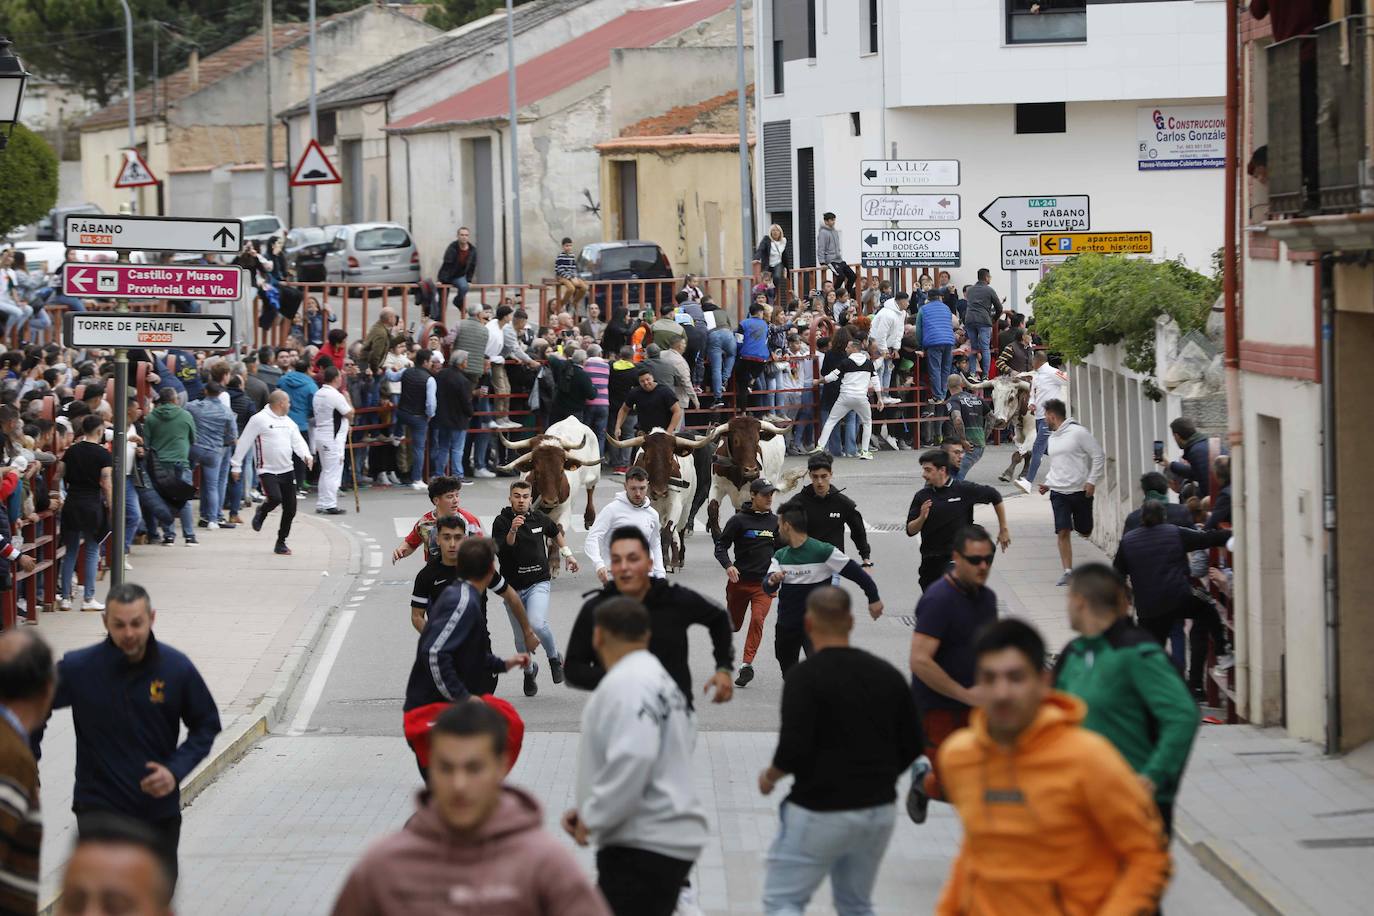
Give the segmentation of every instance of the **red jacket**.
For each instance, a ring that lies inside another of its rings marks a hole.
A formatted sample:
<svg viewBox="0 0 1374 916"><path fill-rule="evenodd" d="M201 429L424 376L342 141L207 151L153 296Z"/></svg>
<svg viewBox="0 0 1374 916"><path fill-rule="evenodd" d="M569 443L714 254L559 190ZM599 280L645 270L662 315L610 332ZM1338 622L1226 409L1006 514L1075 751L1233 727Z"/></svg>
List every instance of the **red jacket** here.
<svg viewBox="0 0 1374 916"><path fill-rule="evenodd" d="M503 916L612 916L603 898L563 843L542 828L542 814L538 803L524 791L507 785L497 807L473 836L454 832L441 818L425 792L418 797L418 810L401 831L374 844L352 871L334 906L333 916L427 916L437 913L499 913Z"/></svg>

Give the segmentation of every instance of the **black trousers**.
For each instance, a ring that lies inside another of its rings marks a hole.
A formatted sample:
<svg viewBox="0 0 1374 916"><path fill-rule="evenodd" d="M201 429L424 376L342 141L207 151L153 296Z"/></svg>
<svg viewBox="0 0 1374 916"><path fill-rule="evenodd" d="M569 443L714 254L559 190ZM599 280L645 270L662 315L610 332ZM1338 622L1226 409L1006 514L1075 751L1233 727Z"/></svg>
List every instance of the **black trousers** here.
<svg viewBox="0 0 1374 916"><path fill-rule="evenodd" d="M841 287L847 286L851 299L856 296L857 279L855 273L850 265L842 261L830 262L829 266L834 276L834 281L837 293Z"/></svg>
<svg viewBox="0 0 1374 916"><path fill-rule="evenodd" d="M1163 614L1147 618L1138 618L1138 625L1145 630L1162 646L1167 647L1169 636L1177 619L1177 614Z"/></svg>
<svg viewBox="0 0 1374 916"><path fill-rule="evenodd" d="M778 626L775 629L775 656L784 676L798 663L800 655L804 653L805 657L809 659L813 651L811 643L804 630L800 627L794 628Z"/></svg>
<svg viewBox="0 0 1374 916"><path fill-rule="evenodd" d="M1203 688L1209 641L1214 642L1217 655L1226 653L1227 632L1214 603L1194 597L1188 616L1193 620L1189 632L1189 662L1187 679L1190 690L1199 691Z"/></svg>
<svg viewBox="0 0 1374 916"><path fill-rule="evenodd" d="M694 863L631 847L609 846L599 849L596 856L599 888L615 916L672 916L677 906L680 892Z"/></svg>
<svg viewBox="0 0 1374 916"><path fill-rule="evenodd" d="M918 572L918 583L922 592L942 577L949 567L952 557L949 553L939 555L923 555Z"/></svg>
<svg viewBox="0 0 1374 916"><path fill-rule="evenodd" d="M284 543L289 535L297 507L297 489L293 473L272 474L268 473L259 473L259 481L268 500L257 510L264 518L275 508L282 506L282 514L278 529L278 542Z"/></svg>
<svg viewBox="0 0 1374 916"><path fill-rule="evenodd" d="M752 407L759 398L757 394L751 396L749 389L762 373L767 364L766 361L737 358L733 370L735 378L736 392L736 410L740 411L747 407Z"/></svg>
<svg viewBox="0 0 1374 916"><path fill-rule="evenodd" d="M137 818L118 812L83 807L75 810L77 817L78 838L86 833L88 829L96 826L93 822L113 817L124 818L141 823L152 830L157 835L159 852L169 867L174 891L179 872L178 855L182 818L179 814L169 818L158 820L149 820Z"/></svg>

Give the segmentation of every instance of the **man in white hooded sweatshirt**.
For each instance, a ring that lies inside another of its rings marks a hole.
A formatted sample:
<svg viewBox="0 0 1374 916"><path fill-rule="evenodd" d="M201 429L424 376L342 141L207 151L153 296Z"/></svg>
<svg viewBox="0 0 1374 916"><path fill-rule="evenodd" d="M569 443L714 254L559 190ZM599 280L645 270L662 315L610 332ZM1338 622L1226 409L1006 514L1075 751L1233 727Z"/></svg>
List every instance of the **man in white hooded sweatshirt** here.
<svg viewBox="0 0 1374 916"><path fill-rule="evenodd" d="M882 404L889 405L900 403L900 398L891 397L888 393L905 327L905 313L899 308L900 302L894 297L885 301L872 320L870 332L870 339L875 342L882 351L882 360L878 369L879 389Z"/></svg>
<svg viewBox="0 0 1374 916"><path fill-rule="evenodd" d="M617 495L598 512L592 527L588 530L584 544L584 551L603 586L610 579L607 536L617 528L627 525L640 529L648 540L653 564L652 577L667 578L663 562L658 514L650 505L648 495L649 486L647 472L641 467L630 467L626 473L623 492Z"/></svg>
<svg viewBox="0 0 1374 916"><path fill-rule="evenodd" d="M313 419L312 438L321 463L321 472L316 510L317 514L341 515L346 512L336 504L341 480L353 408L343 393L344 377L336 366L327 366L322 374L322 385L312 401Z"/></svg>
<svg viewBox="0 0 1374 916"><path fill-rule="evenodd" d="M1050 428L1048 456L1049 466L1045 482L1038 487L1041 495L1049 491L1063 573L1056 585L1063 586L1068 584L1073 565L1071 536L1073 531L1086 538L1093 532L1093 499L1096 485L1102 478L1105 467L1105 452L1090 432L1076 421L1067 418L1065 404L1059 399L1049 399L1044 404L1046 425Z"/></svg>

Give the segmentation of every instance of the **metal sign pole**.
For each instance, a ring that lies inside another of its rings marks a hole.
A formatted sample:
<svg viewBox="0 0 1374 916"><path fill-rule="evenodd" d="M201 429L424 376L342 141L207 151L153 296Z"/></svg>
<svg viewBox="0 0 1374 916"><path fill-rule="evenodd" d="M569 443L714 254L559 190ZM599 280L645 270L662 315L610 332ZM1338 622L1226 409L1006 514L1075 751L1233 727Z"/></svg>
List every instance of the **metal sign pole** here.
<svg viewBox="0 0 1374 916"><path fill-rule="evenodd" d="M1011 287L1009 297L1009 302L1012 312L1017 312L1017 279L1018 271L1014 269L1009 271L1011 280Z"/></svg>
<svg viewBox="0 0 1374 916"><path fill-rule="evenodd" d="M112 586L123 585L125 578L125 520L127 488L126 475L130 472L127 463L127 438L128 416L127 402L128 374L128 350L122 347L115 350L113 406L114 420L113 453L113 478L111 492L111 543L109 551L110 579ZM127 302L122 300L121 314L127 311Z"/></svg>

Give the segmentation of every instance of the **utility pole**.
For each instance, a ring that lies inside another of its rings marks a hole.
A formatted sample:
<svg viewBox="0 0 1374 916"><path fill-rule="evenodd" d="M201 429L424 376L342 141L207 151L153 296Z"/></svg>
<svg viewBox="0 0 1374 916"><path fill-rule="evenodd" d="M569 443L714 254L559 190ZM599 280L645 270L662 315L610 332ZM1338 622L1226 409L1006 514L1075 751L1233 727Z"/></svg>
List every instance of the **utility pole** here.
<svg viewBox="0 0 1374 916"><path fill-rule="evenodd" d="M272 0L263 0L264 69L265 89L265 152L264 157L265 195L264 213L275 213L275 188L273 134L272 69L273 43L272 25L273 19Z"/></svg>
<svg viewBox="0 0 1374 916"><path fill-rule="evenodd" d="M754 218L752 211L751 176L751 163L748 144L747 93L742 0L735 0L735 15L738 112L740 191L741 195L742 243L743 255L741 275L747 274L751 266L753 249L752 244Z"/></svg>
<svg viewBox="0 0 1374 916"><path fill-rule="evenodd" d="M311 141L318 139L317 87L316 78L316 0L309 0L308 14L309 26L309 125ZM309 189L309 201L310 225L315 226L319 225L318 214L318 196L317 187L312 184Z"/></svg>
<svg viewBox="0 0 1374 916"><path fill-rule="evenodd" d="M135 83L134 75L133 28L132 14L127 0L120 0L125 18L127 96L128 112L128 145L131 152L136 151ZM137 214L137 188L132 188L130 192L131 213Z"/></svg>
<svg viewBox="0 0 1374 916"><path fill-rule="evenodd" d="M506 0L507 20L506 24L508 53L509 133L510 131L512 207L514 283L523 284L521 229L520 183L518 145L516 57L515 53L513 19L513 0Z"/></svg>

